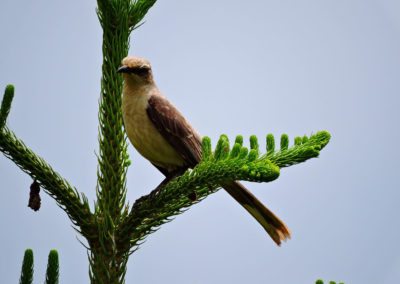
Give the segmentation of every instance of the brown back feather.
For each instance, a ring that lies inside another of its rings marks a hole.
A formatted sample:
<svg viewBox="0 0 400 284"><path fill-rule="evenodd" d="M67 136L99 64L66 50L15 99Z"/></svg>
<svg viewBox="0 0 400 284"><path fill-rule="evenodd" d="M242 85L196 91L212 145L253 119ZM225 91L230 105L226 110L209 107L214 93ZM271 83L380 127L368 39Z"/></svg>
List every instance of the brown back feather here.
<svg viewBox="0 0 400 284"><path fill-rule="evenodd" d="M159 95L154 95L150 97L146 111L150 119L154 125L161 134L182 157L186 163L187 167L191 168L198 164L201 159L201 138L178 110L165 98Z"/></svg>

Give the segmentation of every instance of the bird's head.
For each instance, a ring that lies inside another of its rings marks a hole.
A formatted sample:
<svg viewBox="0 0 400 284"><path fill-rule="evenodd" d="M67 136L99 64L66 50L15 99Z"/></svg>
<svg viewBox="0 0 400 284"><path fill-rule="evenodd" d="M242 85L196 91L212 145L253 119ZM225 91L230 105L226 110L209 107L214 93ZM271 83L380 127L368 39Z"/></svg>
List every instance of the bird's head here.
<svg viewBox="0 0 400 284"><path fill-rule="evenodd" d="M117 72L123 74L125 82L136 84L149 84L153 83L153 79L151 67L149 61L143 58L138 57L128 56L123 59L121 67L118 68Z"/></svg>

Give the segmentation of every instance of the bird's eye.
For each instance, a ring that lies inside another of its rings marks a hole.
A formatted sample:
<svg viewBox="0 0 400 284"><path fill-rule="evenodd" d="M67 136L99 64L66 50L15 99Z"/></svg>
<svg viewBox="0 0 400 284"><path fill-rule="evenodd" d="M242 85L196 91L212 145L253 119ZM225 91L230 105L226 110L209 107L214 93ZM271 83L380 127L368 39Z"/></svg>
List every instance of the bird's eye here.
<svg viewBox="0 0 400 284"><path fill-rule="evenodd" d="M135 74L142 77L147 76L147 75L149 72L149 68L147 67L138 67L140 68L135 68L134 72L132 73L136 73Z"/></svg>

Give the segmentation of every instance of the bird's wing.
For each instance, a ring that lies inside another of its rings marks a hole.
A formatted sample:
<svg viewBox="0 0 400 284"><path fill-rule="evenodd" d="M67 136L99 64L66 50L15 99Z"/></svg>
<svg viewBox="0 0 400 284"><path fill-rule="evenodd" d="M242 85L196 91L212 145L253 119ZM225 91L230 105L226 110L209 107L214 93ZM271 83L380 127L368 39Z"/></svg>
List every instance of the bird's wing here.
<svg viewBox="0 0 400 284"><path fill-rule="evenodd" d="M149 98L148 105L146 110L149 118L160 133L181 156L187 164L188 167L194 167L201 160L201 138L183 116L166 98L159 95L153 95Z"/></svg>
<svg viewBox="0 0 400 284"><path fill-rule="evenodd" d="M161 134L183 158L189 167L193 167L201 160L201 140L199 136L178 110L164 97L158 95L154 95L149 98L147 112L150 119ZM222 185L227 192L237 201L258 221L277 244L279 245L281 241L290 238L290 233L285 224L268 209L252 194L244 186L237 182L224 182ZM166 169L158 168L164 173Z"/></svg>

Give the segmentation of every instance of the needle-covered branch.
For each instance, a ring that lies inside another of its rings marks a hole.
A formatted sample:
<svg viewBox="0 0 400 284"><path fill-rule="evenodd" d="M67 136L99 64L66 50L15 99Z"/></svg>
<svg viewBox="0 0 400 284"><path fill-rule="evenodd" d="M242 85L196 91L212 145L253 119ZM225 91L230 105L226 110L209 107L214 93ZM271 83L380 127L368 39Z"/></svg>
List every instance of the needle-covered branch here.
<svg viewBox="0 0 400 284"><path fill-rule="evenodd" d="M21 284L31 284L33 281L34 260L33 252L31 249L27 249L24 254L23 262L22 266L20 279L19 282Z"/></svg>
<svg viewBox="0 0 400 284"><path fill-rule="evenodd" d="M328 142L330 137L328 132L322 131L289 148L287 136L283 135L281 141L281 150L276 152L271 147L274 142L272 134L267 136L269 149L268 154L260 156L258 142L255 136L250 137L250 150L243 146L243 138L238 135L231 150L227 136L222 135L214 151L212 151L209 137L204 137L202 148L203 156L202 160L195 168L172 180L156 192L142 197L135 202L128 217L119 229L119 240L121 245L127 243L127 239L131 239L131 247L135 247L149 234L155 231L163 224L170 221L172 217L181 213L194 204L202 200L210 194L218 190L221 183L225 181L240 180L256 182L270 182L279 177L280 171L279 166L286 166L304 161L311 158L318 156L319 152Z"/></svg>
<svg viewBox="0 0 400 284"><path fill-rule="evenodd" d="M320 152L328 143L331 137L328 131L320 131L308 137L306 136L300 137L296 137L294 141L294 146L288 149L288 145L289 141L286 134L282 135L281 140L281 147L280 151L275 152L274 148L271 148L271 144L274 145L274 138L271 134L267 135L267 146L270 145L270 148L267 147L267 151L266 158L281 168L286 167L300 163L305 161L311 158L318 157Z"/></svg>
<svg viewBox="0 0 400 284"><path fill-rule="evenodd" d="M0 111L0 131L2 130L6 123L7 118L9 114L11 108L11 104L14 96L14 86L12 85L7 85L6 89L5 90L4 96L2 100Z"/></svg>
<svg viewBox="0 0 400 284"><path fill-rule="evenodd" d="M128 167L130 163L127 148L127 138L123 128L123 121L121 109L122 78L117 72L122 59L128 55L130 34L155 2L155 0L97 0L98 5L97 14L103 30L103 37L102 48L103 54L101 88L99 107L99 141L97 195L95 206L95 221L98 234L97 239L89 242L91 251L89 255L90 271L90 278L92 283L124 283L124 279L128 257L126 251L117 250L115 244L115 236L120 223L128 214L126 202L126 176Z"/></svg>
<svg viewBox="0 0 400 284"><path fill-rule="evenodd" d="M45 284L58 284L59 282L59 263L58 252L55 250L51 250L48 257L48 263L46 273L46 277Z"/></svg>
<svg viewBox="0 0 400 284"><path fill-rule="evenodd" d="M196 167L171 180L166 181L153 192L136 200L130 211L126 201L126 176L129 163L127 138L124 131L121 107L122 77L116 73L122 59L128 54L130 34L139 25L156 0L97 0L98 6L97 12L103 31L103 57L100 100L99 105L99 140L97 196L94 213L91 213L87 199L56 172L40 157L31 150L5 125L10 109L14 91L13 86L7 86L0 110L0 151L13 161L48 193L69 216L72 222L76 225L88 242L91 283L126 283L124 281L129 253L138 246L145 237L156 230L162 225L219 189L220 185L227 181L240 180L258 182L269 182L279 177L280 168L296 164L318 156L321 149L329 142L330 134L323 130L310 137L295 138L294 146L290 147L288 135L282 135L280 142L280 150L275 151L275 141L272 135L267 136L267 154L261 155L256 136L250 137L250 149L243 146L243 137L237 136L232 149L226 136L222 135L213 152L209 138L203 138L202 160ZM55 280L56 271L53 270L51 278Z"/></svg>
<svg viewBox="0 0 400 284"><path fill-rule="evenodd" d="M84 195L80 196L76 189L69 184L68 182L52 169L50 165L30 149L19 139L15 135L7 126L3 126L0 130L0 151L18 166L26 173L31 176L33 180L37 181L44 190L57 201L58 205L66 211L74 225L78 226L82 229L87 228L88 224L91 220L91 215L88 202ZM4 98L2 102L1 115L4 123L7 117L4 113L8 114L11 104L14 89L9 86L6 89Z"/></svg>
<svg viewBox="0 0 400 284"><path fill-rule="evenodd" d="M21 272L19 283L22 284L32 284L34 276L34 257L32 249L27 249L24 254L23 262ZM59 284L59 269L58 252L55 250L51 250L48 257L48 262L47 266L45 284Z"/></svg>
<svg viewBox="0 0 400 284"><path fill-rule="evenodd" d="M138 25L142 25L140 23L148 11L156 2L156 0L136 0L131 2L133 2L133 3L130 8L129 15L129 22L131 29L135 29Z"/></svg>
<svg viewBox="0 0 400 284"><path fill-rule="evenodd" d="M148 11L156 2L156 0L97 0L98 7L97 12L104 31L106 28L107 30L114 29L127 28L129 32L136 28L141 22Z"/></svg>
<svg viewBox="0 0 400 284"><path fill-rule="evenodd" d="M103 60L102 69L101 92L99 107L99 142L100 146L98 158L98 200L96 206L96 211L102 214L110 215L114 221L118 220L121 213L125 207L126 187L126 173L129 162L127 147L126 136L122 126L121 100L122 86L122 77L116 73L122 59L127 55L129 48L129 37L132 30L142 19L155 2L155 0L140 0L136 1L118 0L98 0L98 8L97 13L101 24L103 28Z"/></svg>

